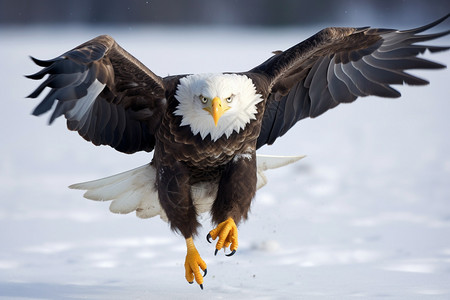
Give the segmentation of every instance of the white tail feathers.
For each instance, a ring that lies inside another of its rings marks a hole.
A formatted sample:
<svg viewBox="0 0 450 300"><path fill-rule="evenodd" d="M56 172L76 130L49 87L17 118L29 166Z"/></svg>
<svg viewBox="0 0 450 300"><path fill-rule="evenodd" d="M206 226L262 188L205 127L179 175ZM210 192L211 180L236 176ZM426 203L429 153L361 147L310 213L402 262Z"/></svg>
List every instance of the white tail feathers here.
<svg viewBox="0 0 450 300"><path fill-rule="evenodd" d="M267 179L264 174L264 171L271 169L275 169L281 167L282 167L295 162L305 157L306 156L283 156L261 155L257 155L257 190L264 186L267 183Z"/></svg>
<svg viewBox="0 0 450 300"><path fill-rule="evenodd" d="M141 218L149 218L159 215L163 220L167 221L167 217L160 205L158 195L155 184L156 174L156 170L152 165L148 164L143 166L118 174L101 179L72 185L68 187L72 189L86 190L84 197L88 199L99 201L112 201L110 207L110 211L114 213L126 214L135 211L137 216ZM198 214L209 211L217 193L218 187L217 183L202 182L192 186L191 191L191 195ZM267 183L264 171L281 167L295 162L305 156L279 156L257 155L257 190Z"/></svg>

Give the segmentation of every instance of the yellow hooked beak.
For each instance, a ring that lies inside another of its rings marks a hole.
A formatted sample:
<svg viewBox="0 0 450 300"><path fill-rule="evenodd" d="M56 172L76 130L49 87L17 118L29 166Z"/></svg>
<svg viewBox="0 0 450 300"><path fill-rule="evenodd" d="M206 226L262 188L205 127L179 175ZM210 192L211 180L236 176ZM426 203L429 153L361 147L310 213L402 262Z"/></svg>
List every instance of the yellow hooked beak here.
<svg viewBox="0 0 450 300"><path fill-rule="evenodd" d="M212 115L215 125L216 127L220 118L224 113L224 112L230 108L226 103L222 103L221 99L218 97L214 97L210 103L210 106L203 108L203 109L207 111Z"/></svg>

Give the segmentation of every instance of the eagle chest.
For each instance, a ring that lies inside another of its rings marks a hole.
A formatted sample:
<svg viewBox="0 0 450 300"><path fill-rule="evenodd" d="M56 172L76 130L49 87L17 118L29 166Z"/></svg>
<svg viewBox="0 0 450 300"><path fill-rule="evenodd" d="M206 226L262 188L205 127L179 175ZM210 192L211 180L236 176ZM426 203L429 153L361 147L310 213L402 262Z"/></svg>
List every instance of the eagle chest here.
<svg viewBox="0 0 450 300"><path fill-rule="evenodd" d="M202 181L214 180L218 178L226 166L237 155L246 154L250 154L255 150L256 137L254 133L254 126L258 126L256 121L255 124L250 123L245 129L238 133L234 132L228 138L225 135L213 142L209 136L203 139L199 134L194 135L189 126L180 126L181 118L167 113L158 133L158 139L155 151L163 155L154 156L160 160L157 164L166 165L175 163L181 163L186 167L190 174L191 178L191 183Z"/></svg>

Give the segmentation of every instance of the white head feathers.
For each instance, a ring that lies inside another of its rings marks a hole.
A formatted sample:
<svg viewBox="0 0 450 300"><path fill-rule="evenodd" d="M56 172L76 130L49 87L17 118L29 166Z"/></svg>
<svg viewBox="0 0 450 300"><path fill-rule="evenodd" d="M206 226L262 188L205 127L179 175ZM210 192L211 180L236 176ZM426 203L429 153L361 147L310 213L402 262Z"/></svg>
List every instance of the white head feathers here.
<svg viewBox="0 0 450 300"><path fill-rule="evenodd" d="M256 93L256 89L251 79L244 75L232 74L198 74L185 77L180 80L175 96L179 103L174 114L183 118L180 126L189 125L193 134L200 134L203 140L209 133L214 142L224 134L228 138L234 131L238 133L242 129L252 120L256 119L257 110L256 105L263 100L261 96ZM231 102L227 103L229 109L221 116L216 127L210 113L203 109L205 105L200 99L212 99L217 97L224 101L231 96Z"/></svg>

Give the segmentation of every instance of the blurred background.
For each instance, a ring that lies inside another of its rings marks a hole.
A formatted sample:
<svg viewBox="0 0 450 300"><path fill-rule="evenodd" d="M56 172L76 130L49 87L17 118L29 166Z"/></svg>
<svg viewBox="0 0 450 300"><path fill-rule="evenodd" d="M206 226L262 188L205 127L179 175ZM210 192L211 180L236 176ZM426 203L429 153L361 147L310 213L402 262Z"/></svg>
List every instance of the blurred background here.
<svg viewBox="0 0 450 300"><path fill-rule="evenodd" d="M320 23L333 24L352 24L353 22L367 25L375 19L379 23L389 24L409 23L413 21L418 24L434 19L450 11L450 0L435 0L431 1L417 0L368 0L364 1L352 0L321 0L313 1L283 0L193 0L189 1L179 0L133 0L127 1L93 0L62 1L58 0L0 0L0 25L19 25L67 23L72 24L124 24L128 25L133 24L184 25L261 26L293 26Z"/></svg>
<svg viewBox="0 0 450 300"><path fill-rule="evenodd" d="M140 0L122 1L100 0L0 0L0 86L2 107L0 111L0 299L281 299L347 299L355 297L366 299L450 299L450 129L449 70L412 70L413 74L429 80L431 85L418 87L395 85L403 96L397 100L366 97L348 105L340 105L316 119L304 119L273 145L260 149L263 154L308 156L296 164L268 172L268 184L257 193L248 222L239 227L239 252L232 258L214 254L213 247L204 238L211 227L207 214L201 217L202 226L196 246L209 266L204 291L185 282L183 266L185 254L184 240L158 218L141 220L132 214L119 216L108 211L109 204L85 200L80 191L68 190L67 185L119 173L148 163L153 155L141 152L129 156L107 147L96 147L66 129L64 118L57 119L52 126L47 126L48 114L38 118L29 114L47 92L36 99L25 98L40 84L23 76L40 70L27 56L50 59L100 34L110 34L128 51L158 75L249 70L271 56L271 51L291 47L327 26L365 26L407 29L427 24L450 12L450 0L379 0L367 1L345 0ZM424 58L450 65L450 51L435 54L425 53ZM450 45L448 36L429 43L433 45ZM448 20L429 32L449 30Z"/></svg>

